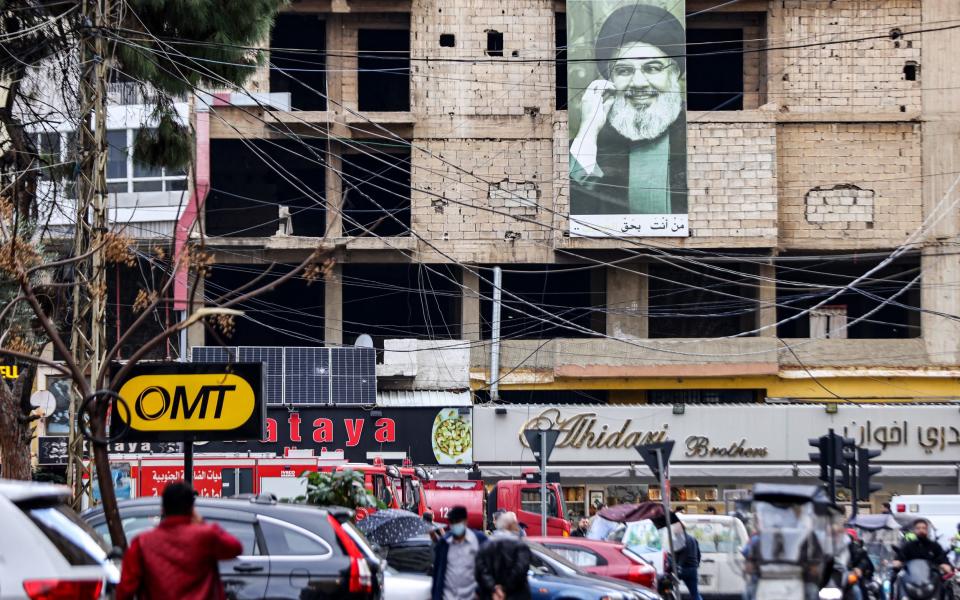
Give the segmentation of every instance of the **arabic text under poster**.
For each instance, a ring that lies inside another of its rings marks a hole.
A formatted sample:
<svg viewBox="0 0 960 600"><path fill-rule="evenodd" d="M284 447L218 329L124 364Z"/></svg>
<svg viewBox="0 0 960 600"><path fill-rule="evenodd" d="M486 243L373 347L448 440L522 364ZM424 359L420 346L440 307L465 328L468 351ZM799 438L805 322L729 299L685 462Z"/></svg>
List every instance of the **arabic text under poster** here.
<svg viewBox="0 0 960 600"><path fill-rule="evenodd" d="M686 71L685 3L671 0L567 0L570 212L570 234L587 237L658 236L683 237L689 236L687 208Z"/></svg>

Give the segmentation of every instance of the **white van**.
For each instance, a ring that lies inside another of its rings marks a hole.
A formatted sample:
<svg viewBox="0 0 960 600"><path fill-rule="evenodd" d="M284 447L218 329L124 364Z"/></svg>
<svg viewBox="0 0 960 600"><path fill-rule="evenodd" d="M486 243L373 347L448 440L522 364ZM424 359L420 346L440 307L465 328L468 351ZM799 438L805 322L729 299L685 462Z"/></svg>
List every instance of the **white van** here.
<svg viewBox="0 0 960 600"><path fill-rule="evenodd" d="M951 540L957 532L957 526L960 521L960 495L902 495L891 498L890 505L893 516L901 526L910 527L917 518L924 518L933 525L934 531L930 534L948 551L951 547Z"/></svg>
<svg viewBox="0 0 960 600"><path fill-rule="evenodd" d="M680 518L688 533L699 542L702 557L699 572L699 584L701 596L716 598L724 597L741 598L745 587L743 575L743 558L741 551L748 541L747 530L740 520L732 516L714 515L695 515L679 514ZM667 545L663 530L657 530L650 520L627 523L616 531L614 538L657 568L658 574L662 575Z"/></svg>

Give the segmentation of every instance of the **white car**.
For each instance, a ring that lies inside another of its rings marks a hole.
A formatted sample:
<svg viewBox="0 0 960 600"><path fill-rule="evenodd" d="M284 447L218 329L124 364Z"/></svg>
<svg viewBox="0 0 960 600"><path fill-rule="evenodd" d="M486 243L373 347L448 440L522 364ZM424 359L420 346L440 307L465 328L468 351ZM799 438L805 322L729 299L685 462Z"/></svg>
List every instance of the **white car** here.
<svg viewBox="0 0 960 600"><path fill-rule="evenodd" d="M694 515L680 514L680 518L688 533L699 541L701 553L701 563L699 569L699 591L704 598L741 598L745 587L745 580L743 576L743 559L741 550L748 540L746 528L740 520L730 516L714 515ZM659 576L664 573L664 562L667 546L664 530L657 530L650 520L629 523L617 530L612 536L655 567Z"/></svg>
<svg viewBox="0 0 960 600"><path fill-rule="evenodd" d="M387 567L384 572L384 600L430 600L432 593L432 578L426 575L411 573L402 573L391 567Z"/></svg>
<svg viewBox="0 0 960 600"><path fill-rule="evenodd" d="M119 579L119 572L109 559L107 549L96 534L67 504L71 491L63 486L0 479L0 521L3 531L0 547L0 600L30 600L53 597L80 600L95 600L108 597L110 591Z"/></svg>

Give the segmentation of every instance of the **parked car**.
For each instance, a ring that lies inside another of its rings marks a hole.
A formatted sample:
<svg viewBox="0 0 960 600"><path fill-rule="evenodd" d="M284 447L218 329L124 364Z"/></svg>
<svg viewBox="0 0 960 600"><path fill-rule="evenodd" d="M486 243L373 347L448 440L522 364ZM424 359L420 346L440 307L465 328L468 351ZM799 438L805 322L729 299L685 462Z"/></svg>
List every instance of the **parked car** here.
<svg viewBox="0 0 960 600"><path fill-rule="evenodd" d="M527 541L532 551L532 562L529 581L533 599L538 600L562 599L567 600L659 600L659 595L644 587L630 584L614 579L589 574L549 549L535 542ZM383 549L390 567L402 573L418 573L428 575L432 573L433 563L432 543L427 536L418 536Z"/></svg>
<svg viewBox="0 0 960 600"><path fill-rule="evenodd" d="M623 580L652 589L656 589L657 570L637 554L629 550L622 544L613 542L592 540L580 537L533 537L529 540L539 543L563 557L588 573Z"/></svg>
<svg viewBox="0 0 960 600"><path fill-rule="evenodd" d="M401 572L387 565L384 571L384 600L430 600L432 589L432 577L424 574Z"/></svg>
<svg viewBox="0 0 960 600"><path fill-rule="evenodd" d="M355 528L351 520L353 513L348 509L332 507L328 508L277 503L275 498L261 496L244 500L197 498L196 509L205 520L217 523L243 543L243 553L235 559L220 562L220 572L228 597L234 600L262 598L298 600L305 598L320 600L347 598L355 600L379 600L383 597L384 573L382 561L360 531ZM160 498L149 497L120 502L121 520L129 539L158 524L161 507ZM107 536L107 526L101 509L97 508L84 513L83 518L102 536Z"/></svg>
<svg viewBox="0 0 960 600"><path fill-rule="evenodd" d="M95 600L108 597L111 589L118 581L119 573L108 557L108 547L101 539L67 504L71 496L69 488L55 485L6 480L0 480L0 521L3 525L3 542L0 547L0 595L4 600L54 598L69 598L79 600Z"/></svg>

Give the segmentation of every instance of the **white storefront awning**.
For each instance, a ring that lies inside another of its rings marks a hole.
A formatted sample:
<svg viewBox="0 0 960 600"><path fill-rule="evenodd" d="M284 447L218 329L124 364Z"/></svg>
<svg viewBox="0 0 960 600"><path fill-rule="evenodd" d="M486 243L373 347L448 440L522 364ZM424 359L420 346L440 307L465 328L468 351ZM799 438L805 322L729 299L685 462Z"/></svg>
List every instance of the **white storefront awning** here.
<svg viewBox="0 0 960 600"><path fill-rule="evenodd" d="M383 407L439 407L472 406L471 395L469 391L455 392L431 390L379 390L377 394L377 405Z"/></svg>
<svg viewBox="0 0 960 600"><path fill-rule="evenodd" d="M798 478L816 479L819 474L819 467L812 464L773 463L769 464L677 464L670 467L671 479L679 481L696 478L735 480L750 482L773 478ZM561 478L578 479L595 479L618 478L644 480L647 484L653 480L651 472L645 466L634 464L607 464L603 465L566 465L548 466L548 471L559 473ZM876 477L910 479L956 478L960 472L957 465L900 464L896 465L882 465L883 471ZM493 465L480 465L483 476L494 478L516 478L533 469L532 465Z"/></svg>

